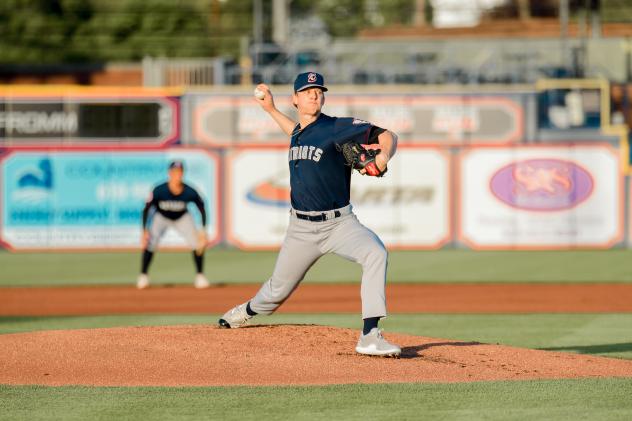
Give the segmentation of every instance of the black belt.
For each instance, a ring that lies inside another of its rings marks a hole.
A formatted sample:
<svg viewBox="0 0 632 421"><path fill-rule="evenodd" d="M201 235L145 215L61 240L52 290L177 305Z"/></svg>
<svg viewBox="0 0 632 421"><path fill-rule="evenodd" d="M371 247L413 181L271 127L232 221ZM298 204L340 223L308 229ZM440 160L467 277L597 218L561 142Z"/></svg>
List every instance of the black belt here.
<svg viewBox="0 0 632 421"><path fill-rule="evenodd" d="M314 222L321 222L327 220L327 213L323 213L318 215L314 215L302 214L295 212L297 218ZM334 211L334 218L340 217L341 215L340 211L335 210L337 211Z"/></svg>

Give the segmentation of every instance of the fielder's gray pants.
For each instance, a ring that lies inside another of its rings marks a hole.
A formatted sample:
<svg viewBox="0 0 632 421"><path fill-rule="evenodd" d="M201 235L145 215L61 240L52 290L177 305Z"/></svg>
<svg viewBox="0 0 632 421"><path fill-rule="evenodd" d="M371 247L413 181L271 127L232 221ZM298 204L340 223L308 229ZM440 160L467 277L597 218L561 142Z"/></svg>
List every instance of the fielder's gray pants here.
<svg viewBox="0 0 632 421"><path fill-rule="evenodd" d="M153 252L157 247L166 230L170 227L176 230L183 238L193 251L198 248L198 236L197 231L193 217L189 212L184 213L181 217L176 220L170 220L158 212L155 212L152 218L151 225L149 229L149 237L147 249Z"/></svg>
<svg viewBox="0 0 632 421"><path fill-rule="evenodd" d="M387 252L383 244L376 234L361 224L351 210L351 205L338 210L343 216L321 222L314 222L297 218L295 212L291 211L290 221L287 233L278 256L272 277L264 283L256 295L250 302L251 309L260 314L271 314L286 300L303 279L310 267L324 254L332 253L362 265L361 297L362 301L362 318L386 317L385 288L387 265Z"/></svg>

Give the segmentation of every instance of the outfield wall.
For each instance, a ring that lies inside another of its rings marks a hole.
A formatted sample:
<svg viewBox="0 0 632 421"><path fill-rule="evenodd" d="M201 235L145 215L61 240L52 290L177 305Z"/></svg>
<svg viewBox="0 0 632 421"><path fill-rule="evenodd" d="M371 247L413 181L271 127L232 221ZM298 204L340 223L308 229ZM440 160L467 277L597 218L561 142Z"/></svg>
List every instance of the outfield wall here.
<svg viewBox="0 0 632 421"><path fill-rule="evenodd" d="M459 91L375 88L375 92L346 88L327 96L325 111L333 115L352 115L391 129L400 135L400 147L383 180L353 174L351 203L362 222L378 233L390 249L436 249L446 247L466 247L474 249L533 249L612 248L626 245L632 237L628 230L630 192L624 186L628 168L627 130L612 124L603 81L557 81L521 91ZM178 157L186 162L185 179L200 191L207 202L209 245L228 245L250 250L279 248L289 219L289 174L284 136L252 99L250 92L182 92L135 89L120 92L98 89L52 87L38 94L37 88L14 90L0 88L0 205L0 242L11 250L76 250L133 249L140 246L140 212L152 186L165 180L168 160ZM276 94L277 106L292 116L294 112L288 95ZM175 233L169 233L163 247L180 248L185 245Z"/></svg>
<svg viewBox="0 0 632 421"><path fill-rule="evenodd" d="M207 217L207 235L212 246L220 241L220 179L218 155L206 149L171 148L162 150L16 150L2 156L0 167L2 182L0 190L0 237L5 246L12 250L69 250L130 249L139 247L141 236L140 220L144 204L157 180L164 179L166 165L173 159L184 160L187 170L187 183L199 191L205 201ZM164 247L183 247L186 243L174 232L168 231L163 242ZM191 207L191 212L199 223L200 217L196 209Z"/></svg>
<svg viewBox="0 0 632 421"><path fill-rule="evenodd" d="M351 199L355 212L364 224L378 233L387 246L396 248L417 249L438 249L452 240L451 154L443 148L404 145L390 163L389 171L384 178L365 177L356 172L352 177ZM242 148L231 151L226 160L226 239L229 244L246 249L273 249L279 247L282 242L288 222L290 203L289 176L286 147Z"/></svg>
<svg viewBox="0 0 632 421"><path fill-rule="evenodd" d="M181 130L180 122L181 114L180 107L181 91L172 89L132 88L97 88L48 86L0 86L0 148L25 149L29 148L102 147L125 148L155 148L166 147L179 141Z"/></svg>
<svg viewBox="0 0 632 421"><path fill-rule="evenodd" d="M522 142L534 128L534 114L527 111L534 107L535 98L532 94L474 93L466 95L457 93L378 93L357 92L346 94L327 93L325 112L336 116L352 116L369 121L381 127L387 127L398 134L401 144L416 144L433 145L510 144ZM253 99L251 94L235 94L191 93L183 96L183 143L216 147L259 145L285 145L288 139L277 126ZM296 120L296 114L287 87L275 95L275 104L283 112ZM533 117L527 122L527 116Z"/></svg>
<svg viewBox="0 0 632 421"><path fill-rule="evenodd" d="M623 178L620 172L618 151L606 144L588 145L565 145L527 146L508 148L473 148L459 154L458 211L458 240L474 249L540 249L589 248L608 248L622 242L624 234L624 201Z"/></svg>

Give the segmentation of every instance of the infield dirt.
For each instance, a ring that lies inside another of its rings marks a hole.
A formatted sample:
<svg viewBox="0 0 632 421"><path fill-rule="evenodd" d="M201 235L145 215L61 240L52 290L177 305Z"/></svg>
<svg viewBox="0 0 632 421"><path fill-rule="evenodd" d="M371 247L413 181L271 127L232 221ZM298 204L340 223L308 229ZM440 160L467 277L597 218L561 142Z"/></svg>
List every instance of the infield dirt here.
<svg viewBox="0 0 632 421"><path fill-rule="evenodd" d="M103 386L290 385L311 384L427 382L453 382L601 377L632 377L632 361L388 333L386 338L402 346L404 355L398 360L359 356L354 351L358 331L321 326L287 325L262 326L231 330L198 326L144 327L34 332L0 335L0 384L85 385ZM453 313L632 312L632 284L394 284L387 287L389 309L394 313ZM157 313L220 313L252 296L258 285L239 285L198 290L188 287L153 287L141 292L130 286L27 288L0 288L0 315L27 316ZM281 313L360 313L359 285L307 285L303 285L280 309Z"/></svg>
<svg viewBox="0 0 632 421"><path fill-rule="evenodd" d="M632 313L632 284L603 283L593 284L491 284L387 284L387 302L390 313L575 313ZM41 316L64 315L205 313L221 314L236 305L248 300L257 292L259 285L247 284L196 290L190 286L154 287L140 291L131 286L43 287L16 287L0 288L0 316ZM278 310L282 313L361 313L360 284L302 284L289 299Z"/></svg>

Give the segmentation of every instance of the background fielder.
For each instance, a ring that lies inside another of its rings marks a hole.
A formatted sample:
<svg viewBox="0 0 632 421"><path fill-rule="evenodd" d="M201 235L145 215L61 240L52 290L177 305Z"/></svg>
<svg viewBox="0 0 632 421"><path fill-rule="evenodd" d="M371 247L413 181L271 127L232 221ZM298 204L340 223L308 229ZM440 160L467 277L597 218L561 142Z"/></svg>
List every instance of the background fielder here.
<svg viewBox="0 0 632 421"><path fill-rule="evenodd" d="M155 250L166 231L170 227L179 232L193 251L193 257L196 269L194 284L195 288L206 288L210 285L203 272L203 257L207 242L206 229L206 214L204 202L197 191L182 181L184 173L184 165L182 161L174 161L169 164L168 181L155 187L149 197L144 208L142 218L143 234L142 243L143 251L141 272L137 281L137 288L142 289L148 287L150 282L148 274L148 270ZM200 212L203 227L198 231L192 216L187 210L188 204L193 202Z"/></svg>
<svg viewBox="0 0 632 421"><path fill-rule="evenodd" d="M363 148L357 157L362 163L361 172L379 176L386 171L386 164L395 152L396 136L361 119L330 117L320 112L325 100L324 93L327 89L320 74L312 72L298 75L294 84L293 102L297 109L299 120L298 124L275 108L271 92L265 84L257 87L264 95L254 93L260 105L291 138L288 159L290 172L291 202L290 223L272 275L251 300L228 311L219 321L220 326L234 328L243 326L255 314L271 314L285 301L302 280L311 266L324 254L333 253L362 265L363 271L361 287L363 331L356 347L358 353L373 355L397 356L402 352L399 347L386 341L378 328L379 319L386 316L385 289L387 262L387 251L377 235L361 224L353 213L350 203L351 168L342 151L347 149L343 145L378 143L381 151L377 156L368 154Z"/></svg>

